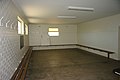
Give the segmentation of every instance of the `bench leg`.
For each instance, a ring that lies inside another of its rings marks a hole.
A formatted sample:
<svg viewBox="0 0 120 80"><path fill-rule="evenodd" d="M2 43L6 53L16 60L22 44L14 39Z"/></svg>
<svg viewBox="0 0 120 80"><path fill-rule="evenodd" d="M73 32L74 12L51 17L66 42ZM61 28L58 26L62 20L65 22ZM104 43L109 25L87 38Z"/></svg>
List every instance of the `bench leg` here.
<svg viewBox="0 0 120 80"><path fill-rule="evenodd" d="M108 60L110 58L110 54L108 52Z"/></svg>

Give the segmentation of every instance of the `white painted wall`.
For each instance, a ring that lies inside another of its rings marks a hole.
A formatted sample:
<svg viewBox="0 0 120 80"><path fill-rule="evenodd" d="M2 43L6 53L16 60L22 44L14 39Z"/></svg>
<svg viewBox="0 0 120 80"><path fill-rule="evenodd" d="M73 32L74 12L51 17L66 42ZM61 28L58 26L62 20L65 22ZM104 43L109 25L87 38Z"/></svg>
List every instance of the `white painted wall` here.
<svg viewBox="0 0 120 80"><path fill-rule="evenodd" d="M43 44L44 45L53 45L68 44L77 44L77 25L54 25L40 24L36 25L34 24L30 24L32 25L28 25L30 26L29 31L29 42L30 46L39 45ZM60 34L59 37L49 37L48 34L48 28L50 27L58 27L59 29Z"/></svg>
<svg viewBox="0 0 120 80"><path fill-rule="evenodd" d="M13 4L12 0L0 0L0 18L3 17L4 17L2 21L3 25L1 26L0 27L0 80L10 80L10 79L14 73L19 64L22 59L22 58L26 52L28 48L28 36L23 36L25 37L24 42L25 42L25 46L21 49L20 48L20 35L17 34L17 16L18 16L22 17L23 20L22 13L21 15L18 10L17 10L15 5ZM7 27L6 28L6 24L10 19L10 22L9 22ZM11 25L14 21L14 23L11 27Z"/></svg>
<svg viewBox="0 0 120 80"><path fill-rule="evenodd" d="M120 25L120 14L116 15L114 15L112 16L99 19L83 23L79 24L78 27L78 44L85 45L97 48L104 49L109 51L113 51L116 53L113 55L110 56L114 59L117 59L118 61L118 54L120 55L120 53L118 53L118 49L119 51L118 44L118 28ZM95 53L102 55L106 56L105 55L105 54L91 50L91 51ZM84 49L89 51L90 51L90 50L86 49Z"/></svg>

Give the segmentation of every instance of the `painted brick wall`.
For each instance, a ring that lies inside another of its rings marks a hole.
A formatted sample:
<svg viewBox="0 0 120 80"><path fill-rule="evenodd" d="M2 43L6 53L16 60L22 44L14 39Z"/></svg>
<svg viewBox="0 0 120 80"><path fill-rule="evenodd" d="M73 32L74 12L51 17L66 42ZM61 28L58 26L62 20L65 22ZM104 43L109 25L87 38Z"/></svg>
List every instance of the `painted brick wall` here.
<svg viewBox="0 0 120 80"><path fill-rule="evenodd" d="M13 0L0 0L0 20L3 16L3 20L0 22L4 23L1 25L0 23L0 80L10 80L11 77L15 71L19 64L21 60L28 48L28 36L25 36L24 34L25 40L24 38L25 45L21 50L20 47L20 35L17 34L17 16L21 16L21 15L17 10L15 6L12 1Z"/></svg>

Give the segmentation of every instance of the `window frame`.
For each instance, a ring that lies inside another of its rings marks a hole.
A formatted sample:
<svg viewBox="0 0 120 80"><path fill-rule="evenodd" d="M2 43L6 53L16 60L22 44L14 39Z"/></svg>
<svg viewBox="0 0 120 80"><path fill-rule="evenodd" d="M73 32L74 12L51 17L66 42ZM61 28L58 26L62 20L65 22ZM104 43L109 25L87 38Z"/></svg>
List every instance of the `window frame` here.
<svg viewBox="0 0 120 80"><path fill-rule="evenodd" d="M59 37L59 28L57 27L49 27L48 30L48 36L51 37ZM57 34L54 34L55 33Z"/></svg>

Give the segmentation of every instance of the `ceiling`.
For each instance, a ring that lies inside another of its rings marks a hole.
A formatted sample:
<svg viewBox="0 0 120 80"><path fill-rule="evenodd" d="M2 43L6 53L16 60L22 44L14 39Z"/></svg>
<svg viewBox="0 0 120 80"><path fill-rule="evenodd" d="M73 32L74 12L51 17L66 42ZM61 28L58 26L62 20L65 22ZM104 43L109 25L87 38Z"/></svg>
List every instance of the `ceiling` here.
<svg viewBox="0 0 120 80"><path fill-rule="evenodd" d="M29 23L37 23L54 24L70 24L79 23L95 19L104 17L109 16L120 13L120 0L13 0L13 1L18 8L23 12L27 19L28 19ZM93 8L94 8L94 11L82 11L68 10L69 5L70 6L82 7ZM76 16L76 19L65 19L57 18L57 16Z"/></svg>

